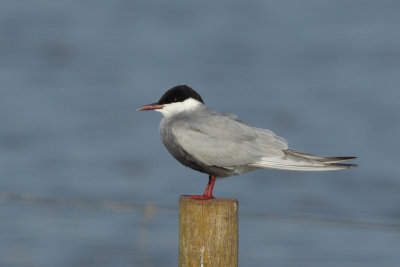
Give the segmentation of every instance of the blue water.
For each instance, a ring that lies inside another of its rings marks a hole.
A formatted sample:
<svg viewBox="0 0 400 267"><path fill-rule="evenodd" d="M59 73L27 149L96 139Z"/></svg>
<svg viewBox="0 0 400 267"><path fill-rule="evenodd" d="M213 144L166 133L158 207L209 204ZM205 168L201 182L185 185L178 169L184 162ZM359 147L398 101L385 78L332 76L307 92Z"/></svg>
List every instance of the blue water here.
<svg viewBox="0 0 400 267"><path fill-rule="evenodd" d="M200 93L207 105L217 111L234 113L251 125L268 128L287 139L292 148L318 154L358 157L359 168L339 172L303 173L263 170L217 181L214 192L217 197L238 198L240 205L239 264L246 266L398 266L400 259L400 169L399 165L400 107L400 3L393 1L210 1L194 3L175 1L45 1L1 1L0 9L0 266L176 266L178 251L178 195L202 193L207 181L206 176L181 166L168 153L161 143L158 132L160 113L134 111L141 105L157 101L164 91L178 84L188 84Z"/></svg>

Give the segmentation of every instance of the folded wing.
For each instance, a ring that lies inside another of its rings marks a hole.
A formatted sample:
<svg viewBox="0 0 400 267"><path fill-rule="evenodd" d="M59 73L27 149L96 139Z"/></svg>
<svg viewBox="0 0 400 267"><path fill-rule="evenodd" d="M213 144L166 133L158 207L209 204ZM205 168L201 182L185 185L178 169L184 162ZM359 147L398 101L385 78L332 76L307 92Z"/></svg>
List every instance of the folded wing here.
<svg viewBox="0 0 400 267"><path fill-rule="evenodd" d="M349 164L337 163L344 161L354 159L354 157L323 157L289 149L286 140L265 129L251 127L238 119L232 115L220 114L211 111L205 116L191 117L191 120L176 120L176 125L172 131L177 141L182 148L198 161L209 166L215 166L229 169L233 169L242 166L249 166L253 168L266 168L305 171L320 171L345 169L358 166L354 164Z"/></svg>

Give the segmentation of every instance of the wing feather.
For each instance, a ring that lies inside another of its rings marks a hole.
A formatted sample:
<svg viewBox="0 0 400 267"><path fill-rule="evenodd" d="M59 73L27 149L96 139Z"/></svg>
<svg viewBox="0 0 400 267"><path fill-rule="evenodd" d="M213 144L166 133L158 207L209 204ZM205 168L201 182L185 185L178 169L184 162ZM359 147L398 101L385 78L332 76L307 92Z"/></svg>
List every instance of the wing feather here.
<svg viewBox="0 0 400 267"><path fill-rule="evenodd" d="M344 169L357 166L353 164L341 164L337 162L353 159L352 157L325 157L317 156L299 151L289 149L286 140L276 135L271 131L264 129L251 127L233 115L224 114L220 114L207 109L189 117L175 118L167 128L170 129L175 141L179 147L201 164L235 170L240 169L236 174L250 169L242 168L245 165L251 168L266 168L307 171L318 171Z"/></svg>
<svg viewBox="0 0 400 267"><path fill-rule="evenodd" d="M282 149L287 149L287 142L282 138L278 137L270 131L251 127L236 118L229 115L215 113L211 111L212 115L192 117L188 120L180 120L175 121L176 125L172 129L173 134L181 147L194 158L204 164L211 166L216 166L226 168L233 168L257 162L263 156L274 158L280 158L284 156Z"/></svg>

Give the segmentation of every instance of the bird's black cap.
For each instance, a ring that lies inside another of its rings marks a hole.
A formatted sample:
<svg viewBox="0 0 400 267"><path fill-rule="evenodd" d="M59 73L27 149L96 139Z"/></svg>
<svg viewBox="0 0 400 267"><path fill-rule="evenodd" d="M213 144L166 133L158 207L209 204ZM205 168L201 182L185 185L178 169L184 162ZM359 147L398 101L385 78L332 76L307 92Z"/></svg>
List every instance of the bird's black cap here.
<svg viewBox="0 0 400 267"><path fill-rule="evenodd" d="M201 97L198 93L188 86L186 85L179 85L170 89L162 96L158 102L159 105L168 104L178 102L182 102L188 98L192 98L204 104L204 103Z"/></svg>

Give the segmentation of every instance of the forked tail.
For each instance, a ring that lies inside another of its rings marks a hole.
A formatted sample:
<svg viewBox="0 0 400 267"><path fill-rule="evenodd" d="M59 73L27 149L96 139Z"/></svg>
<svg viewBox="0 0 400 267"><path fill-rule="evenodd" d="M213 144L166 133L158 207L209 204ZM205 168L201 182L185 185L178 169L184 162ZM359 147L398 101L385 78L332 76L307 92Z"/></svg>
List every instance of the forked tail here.
<svg viewBox="0 0 400 267"><path fill-rule="evenodd" d="M359 166L357 164L337 163L340 162L356 159L356 157L330 157L318 156L290 149L284 151L285 155L283 158L279 158L263 157L257 162L250 165L259 168L268 168L289 170L306 171L319 171L338 170L351 168Z"/></svg>

